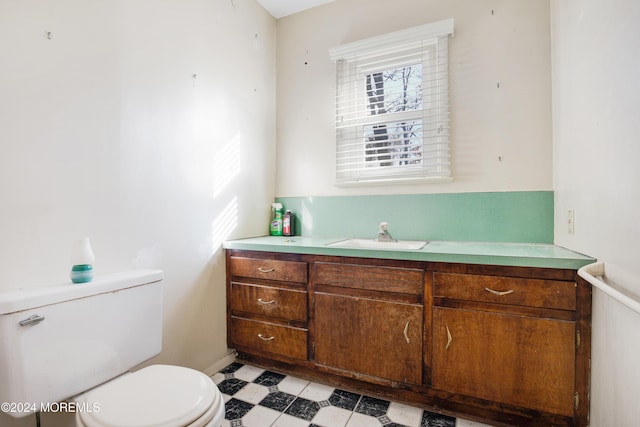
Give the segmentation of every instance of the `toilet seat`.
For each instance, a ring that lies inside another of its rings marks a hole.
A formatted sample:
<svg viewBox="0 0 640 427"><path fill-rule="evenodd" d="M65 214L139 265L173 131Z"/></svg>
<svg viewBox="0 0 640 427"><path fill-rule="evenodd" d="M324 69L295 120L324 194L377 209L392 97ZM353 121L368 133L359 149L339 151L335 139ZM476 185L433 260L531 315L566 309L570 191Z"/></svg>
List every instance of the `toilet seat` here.
<svg viewBox="0 0 640 427"><path fill-rule="evenodd" d="M83 394L79 399L80 407L91 408L95 407L95 410L77 411L76 417L80 424L92 427L208 427L214 418L224 417L224 402L221 394L209 376L195 370L178 366L162 365L151 365L131 374L125 375Z"/></svg>

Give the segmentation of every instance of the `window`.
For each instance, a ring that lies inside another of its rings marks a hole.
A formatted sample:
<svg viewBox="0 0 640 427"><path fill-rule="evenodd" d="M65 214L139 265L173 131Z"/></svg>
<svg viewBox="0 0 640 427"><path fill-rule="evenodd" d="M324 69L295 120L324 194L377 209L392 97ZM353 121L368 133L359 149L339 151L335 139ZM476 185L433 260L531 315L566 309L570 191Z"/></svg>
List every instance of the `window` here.
<svg viewBox="0 0 640 427"><path fill-rule="evenodd" d="M337 64L336 112L336 185L355 185L363 183L415 180L450 180L448 76L448 38L453 32L453 20L446 20L340 46L329 51Z"/></svg>

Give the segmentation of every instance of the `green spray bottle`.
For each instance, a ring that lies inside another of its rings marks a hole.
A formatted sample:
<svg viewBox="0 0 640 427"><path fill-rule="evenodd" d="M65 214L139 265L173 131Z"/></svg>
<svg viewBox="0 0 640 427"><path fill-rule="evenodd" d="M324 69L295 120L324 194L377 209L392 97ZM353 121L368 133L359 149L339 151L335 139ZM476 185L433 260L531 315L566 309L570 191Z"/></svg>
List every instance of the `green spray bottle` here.
<svg viewBox="0 0 640 427"><path fill-rule="evenodd" d="M282 212L283 208L282 204L278 203L272 203L272 220L270 224L270 235L277 236L282 236L283 232L283 223Z"/></svg>

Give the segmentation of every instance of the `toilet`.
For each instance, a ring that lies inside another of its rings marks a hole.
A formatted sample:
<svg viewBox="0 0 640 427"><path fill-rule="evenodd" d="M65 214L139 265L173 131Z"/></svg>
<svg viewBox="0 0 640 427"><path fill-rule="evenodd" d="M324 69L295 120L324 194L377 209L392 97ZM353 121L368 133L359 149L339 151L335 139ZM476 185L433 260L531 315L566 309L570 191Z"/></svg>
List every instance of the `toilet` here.
<svg viewBox="0 0 640 427"><path fill-rule="evenodd" d="M224 416L224 402L221 394L208 376L198 371L183 367L164 365L152 365L130 374L126 374L74 399L81 411L76 412L76 422L78 427L155 426L159 426L219 427Z"/></svg>
<svg viewBox="0 0 640 427"><path fill-rule="evenodd" d="M0 354L0 402L17 402L7 413L16 418L50 408L54 402L70 402L66 405L74 411L77 427L220 427L224 418L224 403L222 395L210 377L201 372L186 367L167 365L150 365L140 369L136 367L159 353L162 345L162 302L163 274L156 270L136 270L99 277L87 284L67 284L0 294Z"/></svg>

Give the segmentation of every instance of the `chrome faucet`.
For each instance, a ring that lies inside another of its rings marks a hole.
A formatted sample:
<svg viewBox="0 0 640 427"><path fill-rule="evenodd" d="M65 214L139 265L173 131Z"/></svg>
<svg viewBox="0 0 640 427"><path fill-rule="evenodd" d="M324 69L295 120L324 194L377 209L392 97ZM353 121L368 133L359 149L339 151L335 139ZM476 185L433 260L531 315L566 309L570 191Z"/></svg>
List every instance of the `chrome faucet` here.
<svg viewBox="0 0 640 427"><path fill-rule="evenodd" d="M379 224L379 228L377 241L380 242L397 242L397 239L395 239L389 234L388 229L388 223L386 222L382 222Z"/></svg>

